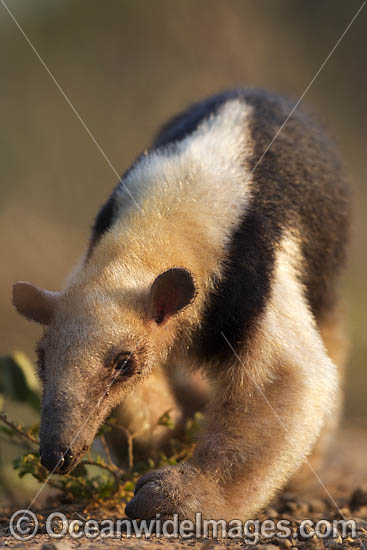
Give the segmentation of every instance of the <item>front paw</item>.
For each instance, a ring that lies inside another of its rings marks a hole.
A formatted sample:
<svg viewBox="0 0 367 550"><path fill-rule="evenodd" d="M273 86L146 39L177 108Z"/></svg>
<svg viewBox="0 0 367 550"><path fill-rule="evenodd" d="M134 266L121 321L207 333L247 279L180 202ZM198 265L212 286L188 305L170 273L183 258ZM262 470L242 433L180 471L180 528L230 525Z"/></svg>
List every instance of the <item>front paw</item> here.
<svg viewBox="0 0 367 550"><path fill-rule="evenodd" d="M178 466L162 468L162 469L150 472L141 477L137 484L134 497L126 506L125 512L130 518L137 519L152 519L158 514L163 518L168 518L176 514L182 519L195 519L195 512L203 512L202 507L202 493L201 489L204 481L198 471L191 467L187 463Z"/></svg>

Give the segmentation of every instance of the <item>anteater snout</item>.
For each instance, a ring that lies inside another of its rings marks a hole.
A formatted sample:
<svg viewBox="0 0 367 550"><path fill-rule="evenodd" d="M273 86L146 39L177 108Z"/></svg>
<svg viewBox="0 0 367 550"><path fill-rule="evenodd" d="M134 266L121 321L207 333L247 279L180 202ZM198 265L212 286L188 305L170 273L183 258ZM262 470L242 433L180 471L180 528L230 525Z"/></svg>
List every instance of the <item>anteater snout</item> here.
<svg viewBox="0 0 367 550"><path fill-rule="evenodd" d="M59 473L63 474L68 472L70 468L73 461L73 454L70 448L64 449L45 449L41 450L41 464L46 468L52 473Z"/></svg>

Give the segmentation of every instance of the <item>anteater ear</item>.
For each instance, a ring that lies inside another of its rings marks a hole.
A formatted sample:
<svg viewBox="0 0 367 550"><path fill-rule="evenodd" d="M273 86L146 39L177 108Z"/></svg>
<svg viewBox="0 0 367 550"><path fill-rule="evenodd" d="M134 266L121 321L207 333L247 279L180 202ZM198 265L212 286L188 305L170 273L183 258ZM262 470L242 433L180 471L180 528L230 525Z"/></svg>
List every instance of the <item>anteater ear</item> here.
<svg viewBox="0 0 367 550"><path fill-rule="evenodd" d="M150 298L150 314L157 324L161 325L167 322L169 318L181 310L195 299L196 290L193 278L189 271L184 268L172 268L158 275L151 287Z"/></svg>
<svg viewBox="0 0 367 550"><path fill-rule="evenodd" d="M38 287L30 283L21 281L22 282L16 282L13 286L13 304L19 313L23 315L29 319L45 325L50 322L54 312L59 293L45 290Z"/></svg>

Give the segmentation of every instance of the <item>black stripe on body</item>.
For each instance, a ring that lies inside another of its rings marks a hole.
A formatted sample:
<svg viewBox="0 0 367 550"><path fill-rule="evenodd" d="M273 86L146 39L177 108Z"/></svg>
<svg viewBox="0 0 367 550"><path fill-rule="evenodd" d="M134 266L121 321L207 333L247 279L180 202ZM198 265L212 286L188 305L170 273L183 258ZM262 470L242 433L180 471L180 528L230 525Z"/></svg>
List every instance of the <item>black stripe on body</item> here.
<svg viewBox="0 0 367 550"><path fill-rule="evenodd" d="M229 248L229 260L225 267L223 280L216 285L216 289L209 298L201 329L194 337L194 347L201 360L225 360L233 354L221 334L222 331L237 350L251 340L251 332L264 309L270 294L276 249L285 230L295 231L300 235L303 260L300 276L305 288L305 295L316 320L326 311L332 307L335 299L335 279L344 260L348 229L349 206L348 193L339 162L328 139L313 120L301 111L296 111L292 116L260 163L256 165L295 104L288 100L262 90L233 90L196 105L164 127L155 144L164 146L185 138L206 118L215 113L222 104L233 98L241 98L254 108L250 124L250 142L254 144L254 155L249 161L250 170L254 170L251 186L251 201L238 228L234 233Z"/></svg>
<svg viewBox="0 0 367 550"><path fill-rule="evenodd" d="M348 195L339 164L327 139L311 119L298 110L292 116L258 166L257 163L294 106L291 102L277 95L260 90L235 90L212 97L194 105L165 125L157 137L150 151L160 148L168 152L176 143L193 133L201 122L217 111L229 99L240 98L253 107L249 128L250 140L255 150L249 161L250 170L256 168L252 178L250 203L238 228L233 234L229 247L229 259L224 268L224 276L208 299L201 328L194 336L193 346L201 360L225 360L233 354L220 334L222 331L236 349L250 342L251 332L264 309L270 295L276 248L285 230L295 230L300 236L304 260L300 275L311 310L317 319L333 304L334 296L335 278L344 259L348 221ZM96 241L113 223L113 194L98 216L94 227L92 240Z"/></svg>

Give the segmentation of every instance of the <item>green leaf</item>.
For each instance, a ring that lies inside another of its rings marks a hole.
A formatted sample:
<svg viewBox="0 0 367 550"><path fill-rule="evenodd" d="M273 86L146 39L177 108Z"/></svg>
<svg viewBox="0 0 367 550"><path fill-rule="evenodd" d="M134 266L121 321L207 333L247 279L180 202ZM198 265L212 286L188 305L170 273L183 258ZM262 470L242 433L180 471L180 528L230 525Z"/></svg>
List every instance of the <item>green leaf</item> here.
<svg viewBox="0 0 367 550"><path fill-rule="evenodd" d="M40 405L41 401L40 394L40 385L34 371L33 365L23 352L15 352L10 355L0 357L0 402L5 397L9 398L15 401L26 403L39 413Z"/></svg>
<svg viewBox="0 0 367 550"><path fill-rule="evenodd" d="M133 482L129 481L127 481L124 486L124 490L126 491L133 492L135 488L135 484Z"/></svg>
<svg viewBox="0 0 367 550"><path fill-rule="evenodd" d="M174 422L169 413L170 412L169 410L164 413L161 416L158 421L158 424L167 427L174 430L175 426Z"/></svg>

